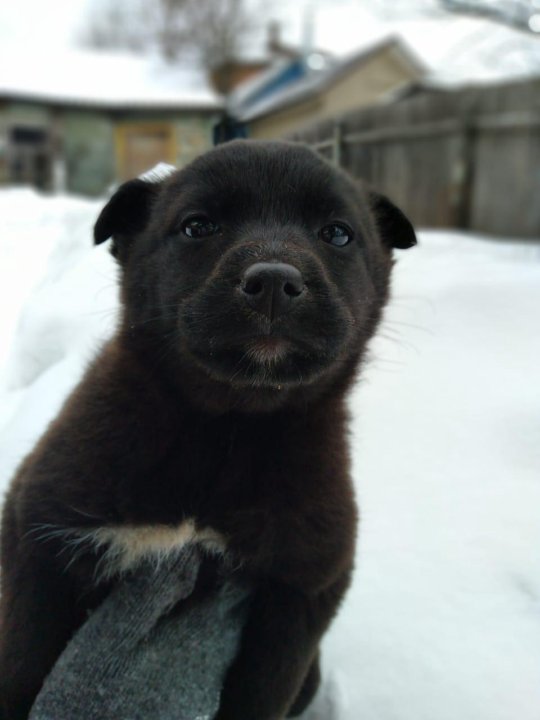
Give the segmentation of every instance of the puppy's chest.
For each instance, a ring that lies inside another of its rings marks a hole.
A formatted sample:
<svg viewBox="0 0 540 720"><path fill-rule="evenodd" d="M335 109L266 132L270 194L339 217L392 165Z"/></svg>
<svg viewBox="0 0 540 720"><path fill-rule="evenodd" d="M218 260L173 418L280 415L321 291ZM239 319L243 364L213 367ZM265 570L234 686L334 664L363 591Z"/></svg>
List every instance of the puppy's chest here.
<svg viewBox="0 0 540 720"><path fill-rule="evenodd" d="M156 483L144 483L134 486L132 494L128 490L124 499L126 513L141 520L131 524L120 523L79 531L73 547L93 550L97 558L96 575L99 579L111 578L134 569L143 563L158 564L178 555L189 545L198 545L208 553L234 558L234 565L259 556L259 546L265 544L265 550L271 553L282 534L277 529L287 520L283 517L289 510L286 494L277 501L265 491L264 475L251 460L251 448L246 449L244 442L227 444L226 452L218 445L205 450L193 445L197 451L187 458L184 452L179 458L173 456ZM180 508L191 507L193 515L183 518Z"/></svg>
<svg viewBox="0 0 540 720"><path fill-rule="evenodd" d="M188 518L175 525L155 524L112 525L89 529L81 529L70 531L67 543L74 549L74 556L83 551L94 551L97 557L96 570L96 580L109 579L133 570L144 563L158 565L177 556L189 545L198 545L211 554L225 555L228 550L228 542L224 535L210 527L201 526L194 518Z"/></svg>

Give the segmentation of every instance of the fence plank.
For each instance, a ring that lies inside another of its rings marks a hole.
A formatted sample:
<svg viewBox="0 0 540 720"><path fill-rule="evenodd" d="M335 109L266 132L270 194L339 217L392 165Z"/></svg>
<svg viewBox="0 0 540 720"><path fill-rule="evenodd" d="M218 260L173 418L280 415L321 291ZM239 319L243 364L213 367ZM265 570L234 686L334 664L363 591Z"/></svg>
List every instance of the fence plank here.
<svg viewBox="0 0 540 720"><path fill-rule="evenodd" d="M333 162L346 168L354 175L363 178L392 197L417 225L437 227L457 227L519 237L540 237L540 78L526 81L483 87L469 87L447 91L424 87L391 104L382 104L350 113L333 121L325 121L297 131L291 139L307 142Z"/></svg>

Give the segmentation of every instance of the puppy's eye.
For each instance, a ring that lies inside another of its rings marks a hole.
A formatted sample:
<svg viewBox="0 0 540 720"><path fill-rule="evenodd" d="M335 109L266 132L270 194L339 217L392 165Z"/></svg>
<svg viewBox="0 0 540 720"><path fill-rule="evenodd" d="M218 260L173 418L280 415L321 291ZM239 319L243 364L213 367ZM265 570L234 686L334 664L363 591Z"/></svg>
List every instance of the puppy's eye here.
<svg viewBox="0 0 540 720"><path fill-rule="evenodd" d="M207 216L193 216L187 219L183 222L181 227L182 231L187 237L194 238L203 238L214 234L219 231L219 226L206 217Z"/></svg>
<svg viewBox="0 0 540 720"><path fill-rule="evenodd" d="M319 236L323 241L335 246L340 247L347 245L353 238L353 232L347 225L340 223L335 223L323 227L319 232Z"/></svg>

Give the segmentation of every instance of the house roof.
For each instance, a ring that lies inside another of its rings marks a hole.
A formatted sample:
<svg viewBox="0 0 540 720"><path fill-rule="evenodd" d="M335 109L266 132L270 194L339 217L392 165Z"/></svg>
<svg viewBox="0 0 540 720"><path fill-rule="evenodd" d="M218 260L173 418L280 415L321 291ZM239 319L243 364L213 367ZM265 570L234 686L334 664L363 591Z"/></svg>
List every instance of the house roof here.
<svg viewBox="0 0 540 720"><path fill-rule="evenodd" d="M87 106L118 110L131 108L156 109L185 109L214 111L223 107L223 100L210 86L204 72L188 65L181 67L168 65L157 58L146 58L120 53L102 53L76 50L45 52L38 58L32 53L19 53L11 51L0 52L0 97L45 102L62 105Z"/></svg>
<svg viewBox="0 0 540 720"><path fill-rule="evenodd" d="M244 110L239 112L239 119L245 122L251 121L277 111L285 109L316 96L340 79L363 65L380 53L388 49L392 49L398 52L404 63L409 65L420 77L425 72L425 68L415 55L398 36L388 36L375 43L370 44L331 64L327 70L318 72L311 72L299 81L292 83L281 90L265 98Z"/></svg>
<svg viewBox="0 0 540 720"><path fill-rule="evenodd" d="M271 67L245 82L241 83L227 99L227 108L232 115L238 117L244 114L253 107L272 97L277 97L289 87L297 87L306 80L308 74L313 78L321 74L321 71L309 71L301 59L294 60L278 60Z"/></svg>
<svg viewBox="0 0 540 720"><path fill-rule="evenodd" d="M243 106L251 97L278 78L291 65L291 60L280 58L274 62L267 68L241 83L232 91L228 97L228 104L231 110L235 110Z"/></svg>

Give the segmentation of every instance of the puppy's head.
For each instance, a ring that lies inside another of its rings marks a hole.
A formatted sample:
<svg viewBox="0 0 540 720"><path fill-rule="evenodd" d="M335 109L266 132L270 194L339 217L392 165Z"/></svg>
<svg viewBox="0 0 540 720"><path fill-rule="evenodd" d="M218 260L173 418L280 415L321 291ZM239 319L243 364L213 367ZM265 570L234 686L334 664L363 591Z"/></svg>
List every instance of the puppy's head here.
<svg viewBox="0 0 540 720"><path fill-rule="evenodd" d="M352 374L366 343L374 331L387 297L392 247L411 247L416 241L411 224L387 199L367 190L302 145L241 141L219 146L160 183L132 180L121 187L104 208L95 226L95 242L113 238L112 251L123 268L124 336L183 382L228 390L247 408L274 408L297 391L316 391Z"/></svg>

